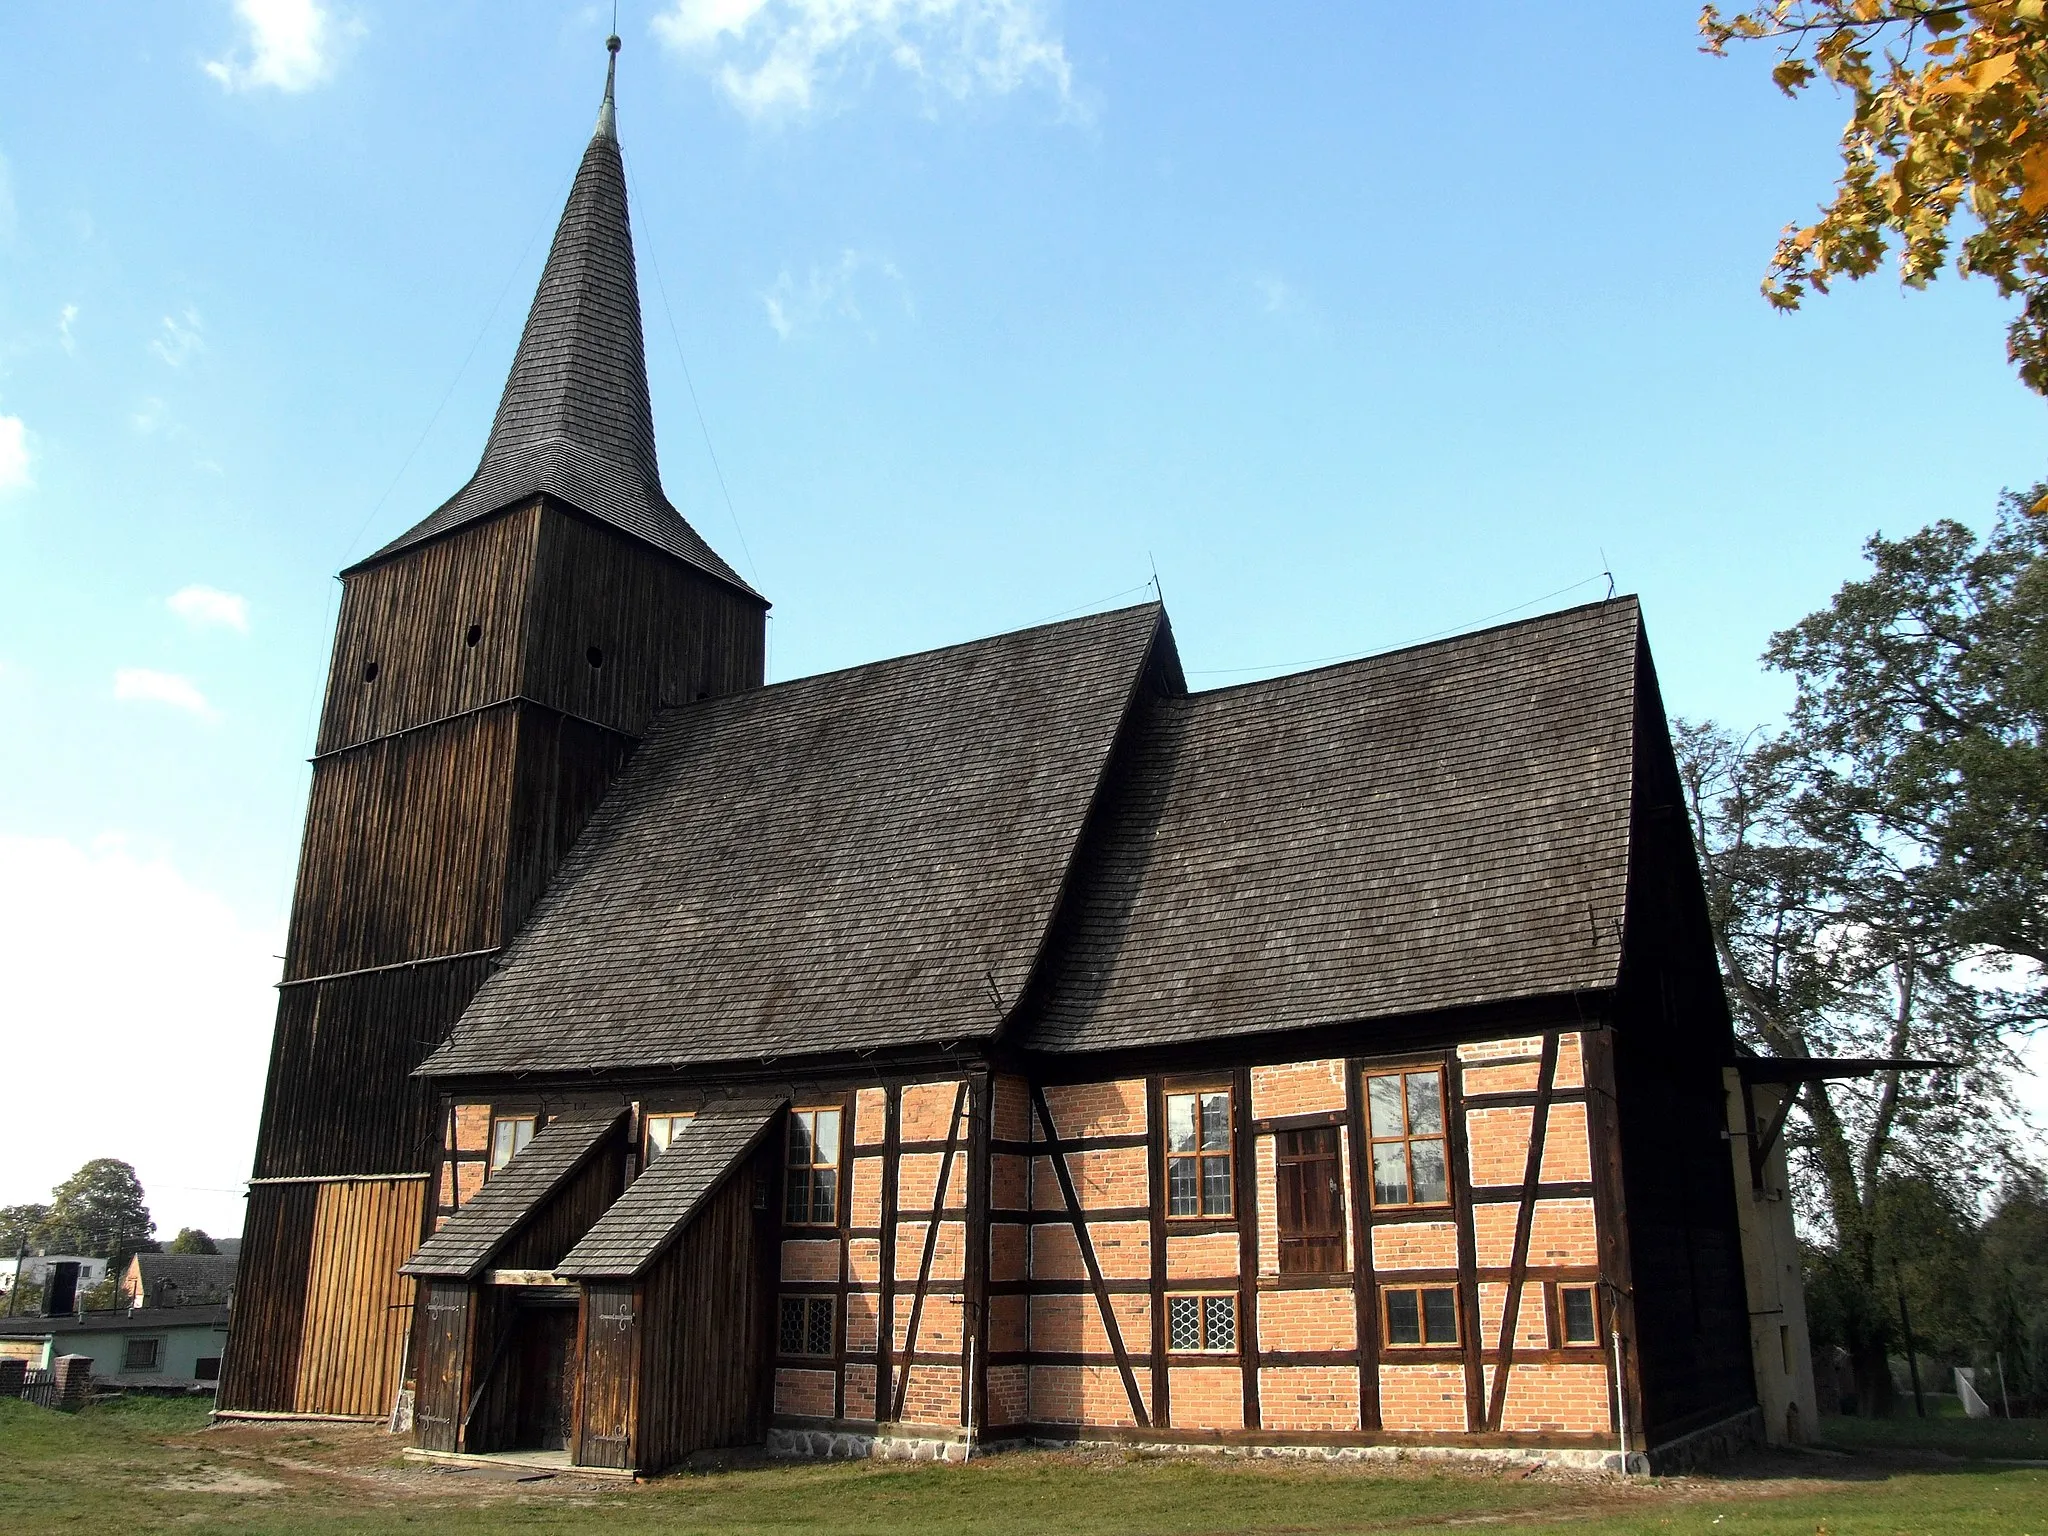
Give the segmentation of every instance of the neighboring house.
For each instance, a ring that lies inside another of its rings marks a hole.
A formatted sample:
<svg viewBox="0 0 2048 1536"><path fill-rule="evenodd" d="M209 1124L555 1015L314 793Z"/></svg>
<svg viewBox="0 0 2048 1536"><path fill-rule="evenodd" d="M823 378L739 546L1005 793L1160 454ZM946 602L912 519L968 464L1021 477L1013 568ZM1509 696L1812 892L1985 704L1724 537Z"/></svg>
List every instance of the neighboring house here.
<svg viewBox="0 0 2048 1536"><path fill-rule="evenodd" d="M171 1389L211 1388L218 1380L228 1333L228 1308L218 1305L143 1309L43 1317L0 1318L0 1358L23 1358L32 1369L47 1369L58 1355L85 1355L92 1359L95 1386Z"/></svg>
<svg viewBox="0 0 2048 1536"><path fill-rule="evenodd" d="M120 1295L129 1306L171 1307L226 1303L233 1284L236 1258L228 1254L194 1254L140 1253L133 1256L120 1281Z"/></svg>
<svg viewBox="0 0 2048 1536"><path fill-rule="evenodd" d="M43 1311L68 1312L75 1309L77 1294L105 1280L108 1262L105 1258L67 1254L31 1254L0 1258L0 1295L12 1294L17 1284L44 1287ZM0 1314L5 1312L5 1306L0 1304Z"/></svg>
<svg viewBox="0 0 2048 1536"><path fill-rule="evenodd" d="M765 602L680 518L660 485L610 80L476 476L429 518L346 572L249 1204L223 1410L382 1417L409 1384L423 1451L542 1451L586 1465L657 1470L702 1447L750 1442L825 1455L1041 1442L1500 1450L1598 1460L1623 1443L1674 1466L1758 1437L1763 1425L1731 1134L1753 1135L1726 1011L1644 620L1630 597L1239 688L1190 692L1164 609L1150 604L763 687ZM1797 1307L1796 1278L1773 1285L1771 1308Z"/></svg>

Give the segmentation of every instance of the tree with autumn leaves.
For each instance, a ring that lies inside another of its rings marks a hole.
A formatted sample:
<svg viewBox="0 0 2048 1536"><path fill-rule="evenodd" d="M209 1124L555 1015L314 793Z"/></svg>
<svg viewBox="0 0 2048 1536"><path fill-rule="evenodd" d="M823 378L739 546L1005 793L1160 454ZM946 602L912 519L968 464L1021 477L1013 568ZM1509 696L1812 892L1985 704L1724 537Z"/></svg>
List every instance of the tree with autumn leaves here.
<svg viewBox="0 0 2048 1536"><path fill-rule="evenodd" d="M1809 292L1825 293L1834 281L1870 276L1895 246L1901 279L1921 288L1952 263L1959 276L1986 276L2021 308L2008 329L2008 355L2029 387L2048 394L2048 0L1770 0L1737 12L1706 5L1698 23L1708 52L1721 55L1732 45L1753 44L1778 51L1771 78L1789 96L1825 80L1849 95L1852 111L1841 138L1842 170L1833 196L1814 223L1786 227L1771 261L1762 291L1780 309L1798 309Z"/></svg>

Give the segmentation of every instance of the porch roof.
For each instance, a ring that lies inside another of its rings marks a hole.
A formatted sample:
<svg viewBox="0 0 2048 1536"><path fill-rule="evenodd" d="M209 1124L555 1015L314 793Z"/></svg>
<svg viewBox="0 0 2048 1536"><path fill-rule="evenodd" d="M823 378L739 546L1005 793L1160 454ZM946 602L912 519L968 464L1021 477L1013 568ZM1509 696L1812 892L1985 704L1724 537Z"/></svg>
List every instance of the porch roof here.
<svg viewBox="0 0 2048 1536"><path fill-rule="evenodd" d="M420 1277L473 1279L483 1272L498 1249L581 1167L627 1111L622 1108L569 1111L552 1120L437 1231L429 1235L400 1272Z"/></svg>
<svg viewBox="0 0 2048 1536"><path fill-rule="evenodd" d="M751 1152L788 1099L778 1096L712 1102L687 1123L633 1185L614 1203L554 1271L560 1276L579 1279L626 1278L639 1274L681 1232L730 1172Z"/></svg>

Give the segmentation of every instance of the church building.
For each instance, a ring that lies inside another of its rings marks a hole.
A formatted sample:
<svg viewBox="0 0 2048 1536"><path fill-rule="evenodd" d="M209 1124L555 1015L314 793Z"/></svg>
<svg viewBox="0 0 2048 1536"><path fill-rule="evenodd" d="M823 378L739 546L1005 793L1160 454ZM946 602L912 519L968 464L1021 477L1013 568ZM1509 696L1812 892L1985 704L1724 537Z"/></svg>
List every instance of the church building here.
<svg viewBox="0 0 2048 1536"><path fill-rule="evenodd" d="M1165 609L1155 602L764 686L765 601L680 516L660 485L611 75L475 476L416 527L345 570L219 1403L224 1413L408 1418L418 1454L505 1455L649 1474L713 1447L950 1457L1046 1442L1263 1448L1363 1457L1399 1448L1684 1464L1764 1436L1805 1366L1796 1274L1757 1307L1758 1110L1738 1062L1641 609L1627 597L1246 686L1190 691Z"/></svg>

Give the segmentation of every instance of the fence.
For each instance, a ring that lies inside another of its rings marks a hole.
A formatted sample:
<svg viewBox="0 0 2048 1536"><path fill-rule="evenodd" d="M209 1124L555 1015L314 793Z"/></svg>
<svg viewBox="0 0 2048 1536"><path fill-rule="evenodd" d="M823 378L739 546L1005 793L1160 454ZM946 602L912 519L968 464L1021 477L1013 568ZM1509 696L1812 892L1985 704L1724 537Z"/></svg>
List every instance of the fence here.
<svg viewBox="0 0 2048 1536"><path fill-rule="evenodd" d="M74 1411L87 1402L91 1385L91 1360L85 1356L60 1356L51 1369L32 1369L20 1360L0 1359L0 1397L16 1397L35 1406L53 1410Z"/></svg>

